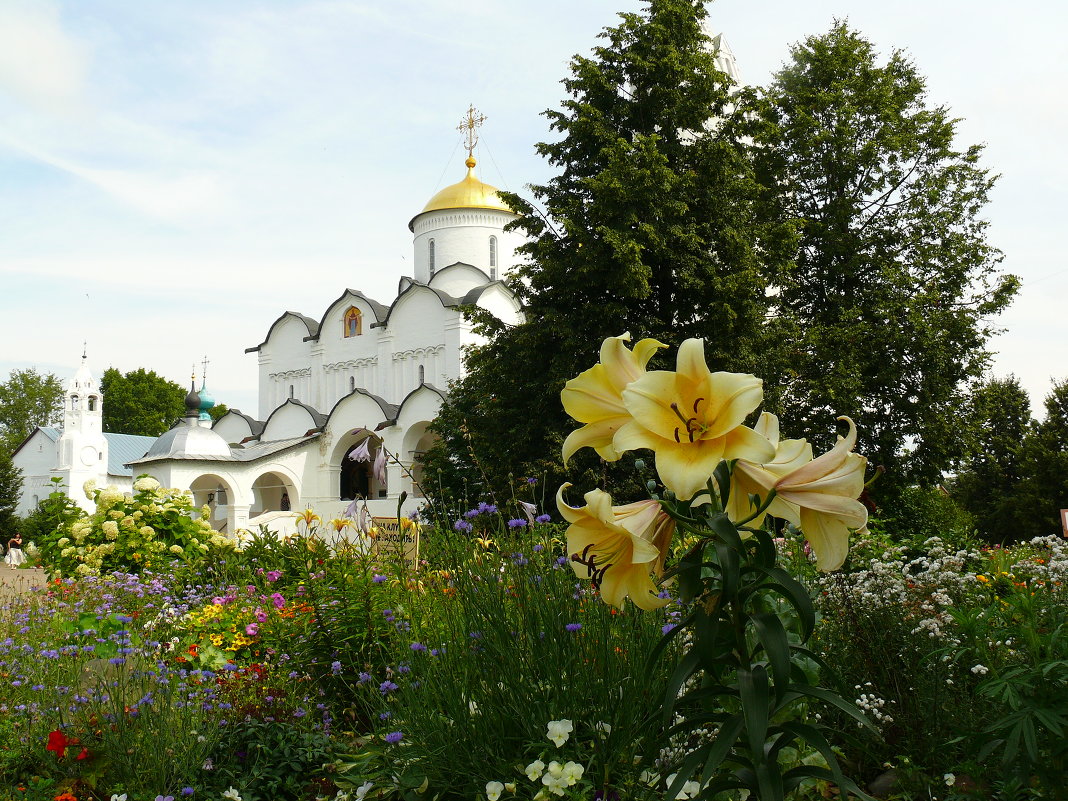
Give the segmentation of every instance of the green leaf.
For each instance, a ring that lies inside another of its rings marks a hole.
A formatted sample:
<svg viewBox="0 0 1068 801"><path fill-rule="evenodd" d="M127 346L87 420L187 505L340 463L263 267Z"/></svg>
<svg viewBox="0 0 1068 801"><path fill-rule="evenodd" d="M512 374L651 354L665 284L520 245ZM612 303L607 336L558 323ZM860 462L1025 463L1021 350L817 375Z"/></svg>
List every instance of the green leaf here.
<svg viewBox="0 0 1068 801"><path fill-rule="evenodd" d="M757 665L750 669L739 669L737 673L742 711L745 721L745 727L750 749L758 766L763 757L769 720L769 706L770 694L767 673L763 666Z"/></svg>
<svg viewBox="0 0 1068 801"><path fill-rule="evenodd" d="M771 581L763 587L777 593L790 603L794 609L803 628L802 640L807 641L815 627L815 609L808 591L803 585L791 576L783 568L764 568L756 565L755 570L764 573Z"/></svg>
<svg viewBox="0 0 1068 801"><path fill-rule="evenodd" d="M724 544L716 541L715 548L718 557L721 582L722 603L727 604L736 598L739 587L740 575L739 568L740 564L738 552Z"/></svg>
<svg viewBox="0 0 1068 801"><path fill-rule="evenodd" d="M821 754L832 772L835 781L841 788L859 796L866 801L875 801L872 797L865 793L849 778L842 773L836 755L824 736L816 727L796 721L792 721L781 724L779 728L790 733L796 738L806 742Z"/></svg>
<svg viewBox="0 0 1068 801"><path fill-rule="evenodd" d="M744 545L737 528L724 513L719 513L712 517L709 524L711 529L718 537L721 542L725 544L738 553L744 552Z"/></svg>
<svg viewBox="0 0 1068 801"><path fill-rule="evenodd" d="M791 684L790 689L800 695L805 695L819 699L835 707L849 716L871 732L878 734L878 731L867 718L856 706L839 695L825 688L808 685Z"/></svg>
<svg viewBox="0 0 1068 801"><path fill-rule="evenodd" d="M782 698L790 683L791 664L790 649L786 631L778 617L769 613L760 613L751 618L759 642L767 655L773 678L776 705L781 704Z"/></svg>
<svg viewBox="0 0 1068 801"><path fill-rule="evenodd" d="M715 773L730 753L733 746L744 726L744 719L740 714L736 714L721 725L719 731L711 745L708 751L703 770L702 784L706 783Z"/></svg>
<svg viewBox="0 0 1068 801"><path fill-rule="evenodd" d="M679 661L667 684L664 695L662 723L665 727L669 725L676 700L682 686L698 666L700 658L699 654L692 650Z"/></svg>
<svg viewBox="0 0 1068 801"><path fill-rule="evenodd" d="M777 763L764 760L756 764L755 769L758 791L758 798L762 801L781 801L784 797L784 791L782 777L779 771Z"/></svg>

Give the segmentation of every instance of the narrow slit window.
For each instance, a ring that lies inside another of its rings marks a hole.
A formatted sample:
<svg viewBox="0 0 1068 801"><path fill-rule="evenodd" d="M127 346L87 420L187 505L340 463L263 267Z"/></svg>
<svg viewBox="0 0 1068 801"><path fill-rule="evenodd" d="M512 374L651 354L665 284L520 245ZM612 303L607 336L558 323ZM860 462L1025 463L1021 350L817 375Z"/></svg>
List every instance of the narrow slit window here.
<svg viewBox="0 0 1068 801"><path fill-rule="evenodd" d="M432 278L435 273L435 240L431 239L428 242L428 262L429 274Z"/></svg>

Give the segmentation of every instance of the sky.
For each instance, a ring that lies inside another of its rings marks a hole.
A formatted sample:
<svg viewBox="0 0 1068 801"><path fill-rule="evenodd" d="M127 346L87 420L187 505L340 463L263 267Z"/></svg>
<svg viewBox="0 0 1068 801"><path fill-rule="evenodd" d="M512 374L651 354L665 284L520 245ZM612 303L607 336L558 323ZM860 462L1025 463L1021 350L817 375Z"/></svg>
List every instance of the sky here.
<svg viewBox="0 0 1068 801"><path fill-rule="evenodd" d="M184 0L180 3L114 0L0 0L0 377L29 366L67 378L77 368L85 341L91 370L146 368L186 385L193 367L207 357L207 382L218 402L256 412L256 346L282 311L299 311L316 319L348 287L389 303L401 276L412 274L410 221L435 191L464 177L458 126L470 103L487 116L477 156L482 180L518 193L553 174L533 146L551 136L541 112L559 106L571 56L588 53L619 12L641 10L638 0L376 0ZM958 145L985 144L984 166L1000 176L988 206L989 242L1004 252L1003 270L1020 276L1024 285L1012 307L995 322L1005 331L992 341L994 376L1017 375L1038 411L1052 379L1068 378L1068 270L1059 232L1068 213L1068 105L1063 100L1068 78L1068 6L1058 0L1021 0L1009 6L981 0L764 0L718 0L708 6L712 28L726 35L745 83L764 86L789 57L789 47L844 17L885 55L903 49L927 78L929 100L959 117Z"/></svg>

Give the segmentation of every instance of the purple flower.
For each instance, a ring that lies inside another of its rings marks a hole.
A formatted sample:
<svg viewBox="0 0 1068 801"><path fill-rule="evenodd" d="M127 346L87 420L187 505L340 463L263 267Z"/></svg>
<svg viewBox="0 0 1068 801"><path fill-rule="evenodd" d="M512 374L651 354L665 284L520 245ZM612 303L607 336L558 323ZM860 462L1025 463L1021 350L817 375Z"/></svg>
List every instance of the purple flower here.
<svg viewBox="0 0 1068 801"><path fill-rule="evenodd" d="M515 518L509 520L507 524L509 528L515 529L518 528L526 527L527 521L523 519Z"/></svg>
<svg viewBox="0 0 1068 801"><path fill-rule="evenodd" d="M257 608L254 613L256 618L258 622L263 623L268 619L268 613L261 608Z"/></svg>
<svg viewBox="0 0 1068 801"><path fill-rule="evenodd" d="M380 484L386 483L386 465L388 453L384 446L379 446L374 460L373 471L374 476Z"/></svg>
<svg viewBox="0 0 1068 801"><path fill-rule="evenodd" d="M371 675L365 672L360 672L358 682L358 684L363 684L368 682L372 679Z"/></svg>
<svg viewBox="0 0 1068 801"><path fill-rule="evenodd" d="M269 582L273 582L278 580L284 574L280 571L272 570L266 572L266 577Z"/></svg>
<svg viewBox="0 0 1068 801"><path fill-rule="evenodd" d="M466 520L456 520L453 525L454 530L462 532L469 532L473 529L473 525Z"/></svg>
<svg viewBox="0 0 1068 801"><path fill-rule="evenodd" d="M188 786L181 789L181 795L186 796L192 796L194 793L194 789Z"/></svg>
<svg viewBox="0 0 1068 801"><path fill-rule="evenodd" d="M340 661L334 661L331 665L331 671L333 675L337 675L341 672L342 668Z"/></svg>
<svg viewBox="0 0 1068 801"><path fill-rule="evenodd" d="M383 583L387 580L387 576L380 574L373 574L372 581L377 584Z"/></svg>
<svg viewBox="0 0 1068 801"><path fill-rule="evenodd" d="M662 626L662 634L667 634L675 628L677 624L669 623Z"/></svg>
<svg viewBox="0 0 1068 801"><path fill-rule="evenodd" d="M379 690L382 695L387 695L392 692L398 689L398 685L388 680L386 680L380 684Z"/></svg>
<svg viewBox="0 0 1068 801"><path fill-rule="evenodd" d="M582 623L570 623L565 625L565 630L569 632L576 632L582 629Z"/></svg>
<svg viewBox="0 0 1068 801"><path fill-rule="evenodd" d="M425 652L428 648L420 642L413 642L410 646L411 650L417 652Z"/></svg>
<svg viewBox="0 0 1068 801"><path fill-rule="evenodd" d="M403 733L400 731L393 731L395 732L388 733L385 737L385 741L390 744L394 744L400 742L403 738Z"/></svg>
<svg viewBox="0 0 1068 801"><path fill-rule="evenodd" d="M533 551L536 552L540 552L544 550L544 546L540 544L535 544L533 547Z"/></svg>
<svg viewBox="0 0 1068 801"><path fill-rule="evenodd" d="M258 625L255 623L250 623L245 627L245 631L247 635L252 636L258 636Z"/></svg>
<svg viewBox="0 0 1068 801"><path fill-rule="evenodd" d="M548 514L542 514L535 517L535 522L541 524L545 524L551 522L551 516Z"/></svg>
<svg viewBox="0 0 1068 801"><path fill-rule="evenodd" d="M370 437L368 437L363 439L355 450L349 454L349 459L358 462L367 462L371 461L370 449Z"/></svg>
<svg viewBox="0 0 1068 801"><path fill-rule="evenodd" d="M481 514L485 514L489 515L496 514L498 510L497 506L493 504L488 504L484 502L481 502L478 507L478 512Z"/></svg>
<svg viewBox="0 0 1068 801"><path fill-rule="evenodd" d="M308 713L302 708L298 707L293 713L293 717L300 718L304 717Z"/></svg>
<svg viewBox="0 0 1068 801"><path fill-rule="evenodd" d="M281 609L285 603L285 599L281 594L276 592L270 596L273 604L277 609Z"/></svg>

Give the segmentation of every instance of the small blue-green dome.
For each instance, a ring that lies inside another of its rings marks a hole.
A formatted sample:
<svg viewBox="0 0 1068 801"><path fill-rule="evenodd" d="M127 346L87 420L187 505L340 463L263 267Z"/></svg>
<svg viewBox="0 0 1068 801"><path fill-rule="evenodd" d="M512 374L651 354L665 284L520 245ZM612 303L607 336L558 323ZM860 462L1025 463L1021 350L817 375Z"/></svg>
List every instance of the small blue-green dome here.
<svg viewBox="0 0 1068 801"><path fill-rule="evenodd" d="M199 393L199 420L211 420L209 410L215 406L215 400L203 384Z"/></svg>

